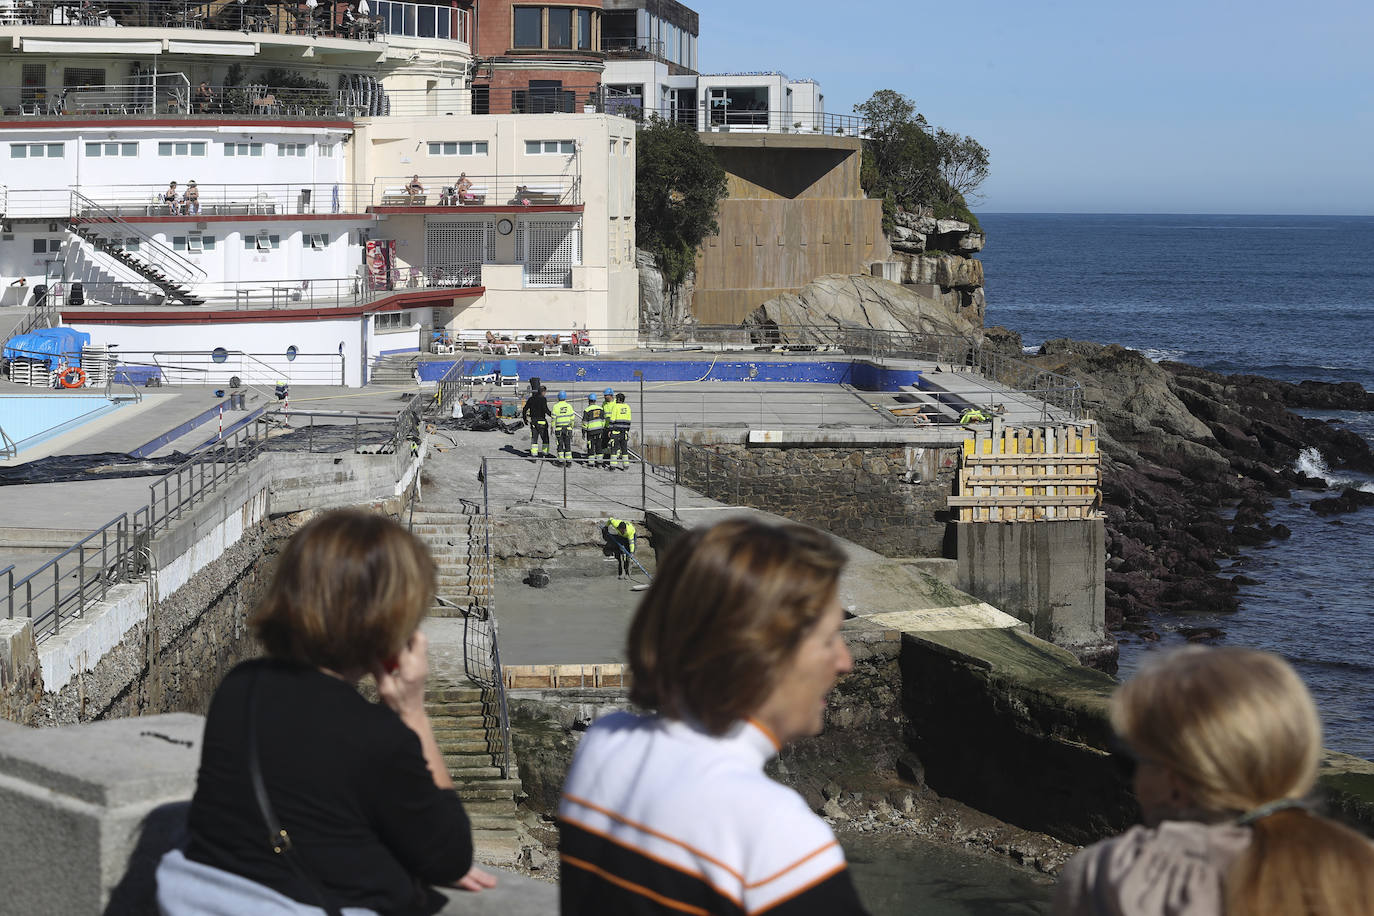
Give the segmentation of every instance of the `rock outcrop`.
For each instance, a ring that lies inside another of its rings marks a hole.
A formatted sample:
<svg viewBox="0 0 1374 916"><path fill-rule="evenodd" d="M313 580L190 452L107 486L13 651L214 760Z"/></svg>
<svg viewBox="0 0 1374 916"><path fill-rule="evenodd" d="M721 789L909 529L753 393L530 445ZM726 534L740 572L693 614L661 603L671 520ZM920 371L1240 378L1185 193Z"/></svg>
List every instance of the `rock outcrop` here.
<svg viewBox="0 0 1374 916"><path fill-rule="evenodd" d="M1149 611L1235 611L1238 582L1220 574L1219 558L1234 555L1238 549L1289 535L1286 528L1266 522L1273 498L1287 496L1292 488L1326 489L1325 481L1301 475L1294 467L1304 448L1317 448L1331 467L1374 471L1374 455L1363 438L1340 427L1290 413L1289 406L1361 407L1369 396L1358 386L1287 385L1253 376L1224 376L1180 363L1155 364L1136 351L1113 345L1057 340L1046 343L1032 363L1081 380L1086 408L1099 423L1108 542L1107 596L1108 626L1144 625Z"/></svg>
<svg viewBox="0 0 1374 916"><path fill-rule="evenodd" d="M652 254L643 250L636 250L636 258L639 280L640 330L652 336L667 337L696 322L691 312L696 274L689 272L682 285L670 287L665 285L664 278L656 266Z"/></svg>
<svg viewBox="0 0 1374 916"><path fill-rule="evenodd" d="M964 221L936 219L929 207L915 211L897 210L889 237L892 254L891 259L874 266L874 273L894 282L916 286L928 297L941 299L950 307L981 324L985 310L983 263L970 256L984 248L986 236Z"/></svg>
<svg viewBox="0 0 1374 916"><path fill-rule="evenodd" d="M745 322L746 326L812 326L828 328L871 328L883 331L904 331L961 336L974 341L981 336L981 319L951 308L943 299L930 297L903 285L875 277L833 274L817 278L798 293L778 296L762 304ZM825 341L797 339L794 343L812 343Z"/></svg>

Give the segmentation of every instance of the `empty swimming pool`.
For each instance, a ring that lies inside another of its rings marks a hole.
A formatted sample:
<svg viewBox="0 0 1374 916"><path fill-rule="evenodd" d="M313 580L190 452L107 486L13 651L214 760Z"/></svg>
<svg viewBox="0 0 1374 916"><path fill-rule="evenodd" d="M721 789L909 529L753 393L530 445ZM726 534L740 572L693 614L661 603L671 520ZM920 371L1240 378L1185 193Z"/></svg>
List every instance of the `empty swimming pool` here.
<svg viewBox="0 0 1374 916"><path fill-rule="evenodd" d="M0 395L0 427L20 452L117 409L122 404L100 396L72 394L34 395Z"/></svg>

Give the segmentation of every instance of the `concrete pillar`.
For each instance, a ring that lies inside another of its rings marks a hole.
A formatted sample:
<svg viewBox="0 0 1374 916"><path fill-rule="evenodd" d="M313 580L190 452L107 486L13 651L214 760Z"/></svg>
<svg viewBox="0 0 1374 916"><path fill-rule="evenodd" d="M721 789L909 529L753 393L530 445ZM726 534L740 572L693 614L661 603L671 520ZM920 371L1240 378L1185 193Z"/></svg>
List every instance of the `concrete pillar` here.
<svg viewBox="0 0 1374 916"><path fill-rule="evenodd" d="M1105 526L1102 519L1007 523L995 522L956 522L959 588L1029 624L1034 635L1063 646L1081 646L1100 643L1105 635Z"/></svg>

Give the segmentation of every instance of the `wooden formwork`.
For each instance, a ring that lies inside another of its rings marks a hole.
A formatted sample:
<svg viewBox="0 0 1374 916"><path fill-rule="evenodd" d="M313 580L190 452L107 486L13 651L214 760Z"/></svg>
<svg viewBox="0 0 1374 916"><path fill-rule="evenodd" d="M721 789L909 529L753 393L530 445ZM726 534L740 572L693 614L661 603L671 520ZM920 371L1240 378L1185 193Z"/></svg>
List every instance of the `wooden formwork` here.
<svg viewBox="0 0 1374 916"><path fill-rule="evenodd" d="M612 687L618 688L627 686L627 673L623 664L564 664L503 666L503 674L508 689L527 688Z"/></svg>
<svg viewBox="0 0 1374 916"><path fill-rule="evenodd" d="M1099 518L1101 475L1095 425L1092 421L1045 426L1013 427L994 419L988 429L971 430L963 444L955 494L948 499L949 508L957 510L960 522L1003 522Z"/></svg>

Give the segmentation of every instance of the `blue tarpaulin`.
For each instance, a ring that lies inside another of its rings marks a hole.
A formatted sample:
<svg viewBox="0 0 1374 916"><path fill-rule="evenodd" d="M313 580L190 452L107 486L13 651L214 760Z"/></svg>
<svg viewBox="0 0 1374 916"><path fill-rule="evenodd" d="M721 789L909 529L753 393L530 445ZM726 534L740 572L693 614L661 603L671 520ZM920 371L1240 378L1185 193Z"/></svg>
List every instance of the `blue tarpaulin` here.
<svg viewBox="0 0 1374 916"><path fill-rule="evenodd" d="M3 350L3 356L10 359L16 358L45 359L50 371L55 370L58 362L64 358L68 365L79 365L82 347L90 343L92 335L71 328L59 327L37 330L11 338L6 343Z"/></svg>

